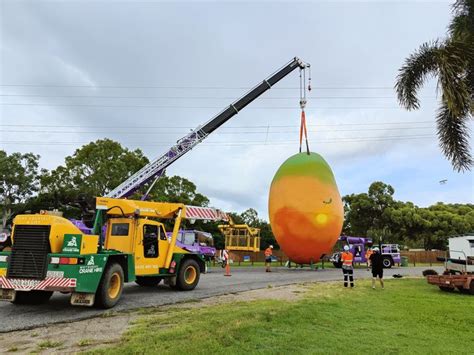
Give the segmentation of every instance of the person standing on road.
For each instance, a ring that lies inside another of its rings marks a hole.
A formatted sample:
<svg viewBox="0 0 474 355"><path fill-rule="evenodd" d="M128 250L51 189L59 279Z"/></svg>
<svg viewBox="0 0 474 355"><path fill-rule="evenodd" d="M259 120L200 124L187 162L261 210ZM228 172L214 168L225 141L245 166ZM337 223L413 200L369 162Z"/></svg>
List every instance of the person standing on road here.
<svg viewBox="0 0 474 355"><path fill-rule="evenodd" d="M222 267L223 268L225 268L229 260L229 255L228 250L224 248L221 253Z"/></svg>
<svg viewBox="0 0 474 355"><path fill-rule="evenodd" d="M370 260L372 271L372 288L375 289L375 284L376 278L379 278L380 284L382 289L384 289L383 274L383 258L378 247L374 247L376 248L373 248L374 253L370 256Z"/></svg>
<svg viewBox="0 0 474 355"><path fill-rule="evenodd" d="M370 264L370 258L373 253L373 252L372 248L368 247L368 248L365 255L367 266L367 271L368 271L371 265Z"/></svg>
<svg viewBox="0 0 474 355"><path fill-rule="evenodd" d="M348 279L350 283L350 287L352 288L354 287L353 268L353 263L354 259L353 254L349 251L350 249L348 245L344 245L344 252L341 254L342 268L343 273L344 277L344 287L348 287Z"/></svg>
<svg viewBox="0 0 474 355"><path fill-rule="evenodd" d="M272 254L273 245L270 245L267 249L266 248L264 252L265 258L266 273L267 272L271 272L271 270Z"/></svg>

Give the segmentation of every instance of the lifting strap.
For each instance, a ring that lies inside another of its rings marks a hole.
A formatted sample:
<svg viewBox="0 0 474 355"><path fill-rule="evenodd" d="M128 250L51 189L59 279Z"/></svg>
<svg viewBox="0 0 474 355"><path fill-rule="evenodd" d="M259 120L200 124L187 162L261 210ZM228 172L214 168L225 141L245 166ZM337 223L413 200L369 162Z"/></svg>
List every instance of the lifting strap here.
<svg viewBox="0 0 474 355"><path fill-rule="evenodd" d="M308 139L307 129L306 124L305 112L303 109L301 112L301 121L300 130L299 151L301 154L302 150L302 142L303 134L304 132L306 146L306 150L308 155L310 154Z"/></svg>
<svg viewBox="0 0 474 355"><path fill-rule="evenodd" d="M304 133L307 154L310 155L307 130L306 123L305 111L304 110L307 102L306 97L306 74L305 69L300 69L300 97L301 119L299 141L299 152L302 153L302 143L303 135ZM311 91L311 75L310 73L309 78L308 91Z"/></svg>

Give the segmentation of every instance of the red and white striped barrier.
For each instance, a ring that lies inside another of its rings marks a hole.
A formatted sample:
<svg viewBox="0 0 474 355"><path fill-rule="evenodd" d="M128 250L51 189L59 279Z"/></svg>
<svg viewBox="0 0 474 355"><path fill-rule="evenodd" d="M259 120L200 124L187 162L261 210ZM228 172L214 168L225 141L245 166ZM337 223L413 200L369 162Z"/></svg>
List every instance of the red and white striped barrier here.
<svg viewBox="0 0 474 355"><path fill-rule="evenodd" d="M43 280L21 279L8 279L2 276L0 279L0 288L9 289L14 289L20 291L55 289L72 288L76 287L76 279L66 278L47 278Z"/></svg>
<svg viewBox="0 0 474 355"><path fill-rule="evenodd" d="M205 220L214 220L212 221L221 220L228 221L228 218L226 214L220 210L208 207L186 206L186 210L185 217L186 219Z"/></svg>

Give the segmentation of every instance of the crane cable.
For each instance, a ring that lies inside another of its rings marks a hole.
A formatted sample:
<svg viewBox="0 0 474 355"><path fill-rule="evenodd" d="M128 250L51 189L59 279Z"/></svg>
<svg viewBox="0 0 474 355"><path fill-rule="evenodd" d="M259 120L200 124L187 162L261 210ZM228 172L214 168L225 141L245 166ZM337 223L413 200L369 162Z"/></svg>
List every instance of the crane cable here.
<svg viewBox="0 0 474 355"><path fill-rule="evenodd" d="M310 153L308 139L305 112L305 107L307 102L306 95L306 68L300 70L300 97L301 119L300 127L299 144L299 152L302 153L302 143L303 133L305 137L306 149L308 156ZM309 68L308 91L311 91L311 77L310 68Z"/></svg>

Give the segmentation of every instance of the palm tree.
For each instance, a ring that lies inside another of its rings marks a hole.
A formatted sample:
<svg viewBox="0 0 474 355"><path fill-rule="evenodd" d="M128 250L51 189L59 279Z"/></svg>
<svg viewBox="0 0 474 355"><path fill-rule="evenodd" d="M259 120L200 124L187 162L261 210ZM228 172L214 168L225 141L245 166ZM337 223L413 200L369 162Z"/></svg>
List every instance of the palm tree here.
<svg viewBox="0 0 474 355"><path fill-rule="evenodd" d="M438 88L441 92L441 100L437 115L437 133L443 153L451 162L455 170L460 171L470 170L473 164L469 143L470 136L468 122L473 117L474 105L474 0L458 0L452 5L453 18L449 26L447 38L422 44L419 49L408 57L399 72L395 86L399 103L408 110L419 109L419 101L416 94L428 77L435 75L438 79Z"/></svg>

